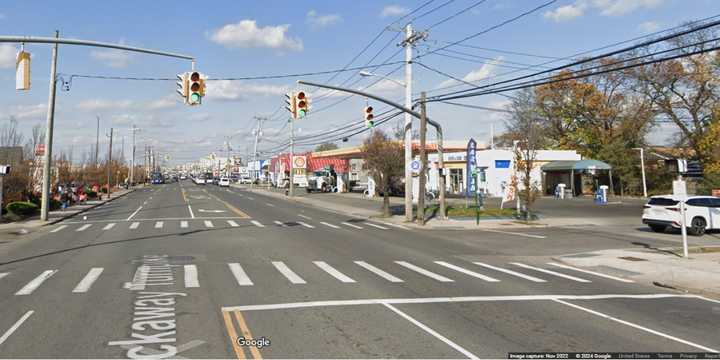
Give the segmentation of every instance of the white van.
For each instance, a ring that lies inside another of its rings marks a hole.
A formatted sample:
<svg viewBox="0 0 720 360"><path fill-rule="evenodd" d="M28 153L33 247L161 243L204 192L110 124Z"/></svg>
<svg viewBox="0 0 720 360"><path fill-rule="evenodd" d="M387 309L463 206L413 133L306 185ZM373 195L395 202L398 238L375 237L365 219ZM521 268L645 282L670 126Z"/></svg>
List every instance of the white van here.
<svg viewBox="0 0 720 360"><path fill-rule="evenodd" d="M686 227L690 234L699 236L704 234L708 230L720 229L720 198L711 196L688 196L686 202ZM664 232L668 226L677 229L681 228L680 205L681 198L674 195L664 195L660 196L653 196L644 207L642 218L642 222L648 225L654 232Z"/></svg>

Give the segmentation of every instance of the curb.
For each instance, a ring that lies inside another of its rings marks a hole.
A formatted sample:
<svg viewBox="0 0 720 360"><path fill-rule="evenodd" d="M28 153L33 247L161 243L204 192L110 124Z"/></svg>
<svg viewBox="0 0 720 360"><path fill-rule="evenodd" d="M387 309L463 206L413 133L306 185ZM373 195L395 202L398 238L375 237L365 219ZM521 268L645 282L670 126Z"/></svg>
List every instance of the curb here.
<svg viewBox="0 0 720 360"><path fill-rule="evenodd" d="M114 198L109 199L104 202L94 205L79 211L73 214L56 219L48 222L40 226L40 228L48 225L52 225L65 220L86 212L108 203L125 196L137 190L132 188L132 190Z"/></svg>

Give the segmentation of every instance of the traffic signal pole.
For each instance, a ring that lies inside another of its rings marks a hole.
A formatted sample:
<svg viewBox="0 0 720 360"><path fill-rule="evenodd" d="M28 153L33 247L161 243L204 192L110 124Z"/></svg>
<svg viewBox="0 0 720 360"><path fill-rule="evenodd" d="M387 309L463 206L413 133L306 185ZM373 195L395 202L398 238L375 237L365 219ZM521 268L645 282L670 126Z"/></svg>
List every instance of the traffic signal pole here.
<svg viewBox="0 0 720 360"><path fill-rule="evenodd" d="M422 118L422 115L408 107L399 104L393 101L373 94L358 90L348 88L344 88L330 85L315 83L301 80L297 80L298 84L300 84L339 91L358 95L379 101L402 111L418 119ZM426 122L436 129L438 154L440 160L439 163L440 170L442 176L443 166L444 165L443 158L444 154L443 147L443 135L442 126L425 115ZM440 197L441 218L446 219L445 213L446 205L444 181L441 180Z"/></svg>
<svg viewBox="0 0 720 360"><path fill-rule="evenodd" d="M290 156L289 161L290 167L289 192L289 196L292 197L294 196L294 164L293 160L294 154L294 119L290 118Z"/></svg>
<svg viewBox="0 0 720 360"><path fill-rule="evenodd" d="M405 162L404 166L405 172L405 217L407 222L411 222L413 217L412 204L412 171L409 164L412 160L412 115L406 112L404 126L404 158ZM412 105L412 42L413 32L411 24L406 24L406 35L403 43L405 47L405 107L411 109Z"/></svg>

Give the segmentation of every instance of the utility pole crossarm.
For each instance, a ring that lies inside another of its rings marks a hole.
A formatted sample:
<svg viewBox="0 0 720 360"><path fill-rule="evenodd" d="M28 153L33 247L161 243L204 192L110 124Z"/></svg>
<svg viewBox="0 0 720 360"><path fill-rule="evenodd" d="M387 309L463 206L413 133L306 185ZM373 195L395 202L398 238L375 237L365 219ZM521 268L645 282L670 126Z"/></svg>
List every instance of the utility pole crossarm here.
<svg viewBox="0 0 720 360"><path fill-rule="evenodd" d="M50 37L18 36L0 36L0 43L35 43L58 44L65 44L85 46L109 48L157 55L185 59L195 61L194 57L187 55L150 49L129 46L118 44L84 40L76 39L66 39Z"/></svg>

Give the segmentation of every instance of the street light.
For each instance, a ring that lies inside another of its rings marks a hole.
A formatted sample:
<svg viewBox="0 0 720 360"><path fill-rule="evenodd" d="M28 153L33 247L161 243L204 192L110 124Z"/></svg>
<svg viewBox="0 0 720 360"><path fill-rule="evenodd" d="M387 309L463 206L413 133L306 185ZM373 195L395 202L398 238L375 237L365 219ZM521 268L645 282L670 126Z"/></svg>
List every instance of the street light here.
<svg viewBox="0 0 720 360"><path fill-rule="evenodd" d="M643 193L644 197L647 197L647 191L646 180L644 162L644 149L642 148L633 148L633 150L639 150L640 152L641 168L643 187Z"/></svg>
<svg viewBox="0 0 720 360"><path fill-rule="evenodd" d="M359 72L359 75L365 77L380 77L380 78L388 80L397 84L403 87L407 86L406 85L405 83L399 81L383 75L373 73L363 70Z"/></svg>

